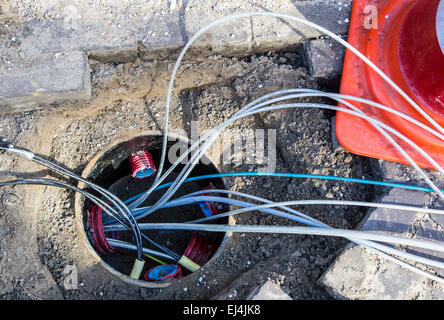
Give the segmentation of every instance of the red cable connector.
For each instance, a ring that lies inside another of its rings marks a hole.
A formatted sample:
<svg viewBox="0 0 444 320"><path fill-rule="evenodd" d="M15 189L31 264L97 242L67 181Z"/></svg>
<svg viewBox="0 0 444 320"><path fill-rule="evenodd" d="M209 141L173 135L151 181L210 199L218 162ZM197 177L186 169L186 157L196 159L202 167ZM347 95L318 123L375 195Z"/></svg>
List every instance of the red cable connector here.
<svg viewBox="0 0 444 320"><path fill-rule="evenodd" d="M184 257L185 256L201 266L208 261L215 251L215 244L212 242L210 242L203 237L199 237L199 234L194 234L191 240L184 253Z"/></svg>
<svg viewBox="0 0 444 320"><path fill-rule="evenodd" d="M201 203L200 206L205 216L211 216L220 214L220 211L214 203L206 201L205 201ZM202 191L205 190L215 189L211 186L209 186L204 188L203 187ZM209 194L207 193L201 193L201 196L209 196Z"/></svg>
<svg viewBox="0 0 444 320"><path fill-rule="evenodd" d="M144 151L140 151L135 153L130 157L129 161L131 166L132 172L132 177L141 179L153 175L156 171L156 169L151 153Z"/></svg>

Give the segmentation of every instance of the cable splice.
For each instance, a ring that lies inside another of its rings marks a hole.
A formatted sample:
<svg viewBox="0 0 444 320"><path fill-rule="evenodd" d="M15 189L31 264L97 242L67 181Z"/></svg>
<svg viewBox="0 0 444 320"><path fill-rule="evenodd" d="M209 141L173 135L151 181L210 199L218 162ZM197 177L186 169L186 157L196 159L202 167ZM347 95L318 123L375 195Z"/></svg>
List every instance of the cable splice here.
<svg viewBox="0 0 444 320"><path fill-rule="evenodd" d="M184 255L183 255L178 262L179 264L187 269L192 272L194 272L201 268L201 266L197 264L193 261Z"/></svg>
<svg viewBox="0 0 444 320"><path fill-rule="evenodd" d="M143 269L145 262L144 260L140 260L136 259L134 263L133 267L130 274L130 277L137 280L139 279Z"/></svg>

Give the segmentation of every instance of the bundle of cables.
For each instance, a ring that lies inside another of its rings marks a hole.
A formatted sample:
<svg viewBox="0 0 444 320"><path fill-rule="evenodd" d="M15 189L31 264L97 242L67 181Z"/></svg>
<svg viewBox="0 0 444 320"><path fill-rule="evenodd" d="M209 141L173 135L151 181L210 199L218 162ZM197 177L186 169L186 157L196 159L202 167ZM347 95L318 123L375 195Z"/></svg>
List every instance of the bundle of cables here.
<svg viewBox="0 0 444 320"><path fill-rule="evenodd" d="M418 263L435 268L444 268L444 262L419 255L395 248L393 244L417 248L428 249L444 253L444 244L436 241L415 239L378 233L334 228L301 212L290 207L296 205L300 206L324 204L394 209L405 211L442 215L444 210L402 205L354 201L328 200L292 200L278 203L252 195L228 190L212 189L196 192L171 200L179 188L186 182L225 176L259 176L301 178L328 179L410 189L435 193L443 201L444 194L410 156L409 152L418 152L443 176L444 171L436 161L410 139L390 126L371 117L355 106L352 102L359 102L391 113L427 131L444 141L444 129L370 60L341 38L316 24L300 18L284 14L269 12L254 12L231 15L217 20L198 31L188 42L181 52L175 64L169 84L165 108L164 131L160 162L157 170L150 170L149 175L157 172L153 183L148 190L124 202L107 190L78 176L71 171L49 161L28 151L16 148L6 142L1 143L0 149L10 151L43 165L59 173L82 182L100 195L104 200L84 190L60 181L48 179L26 179L2 182L0 186L15 184L41 184L65 188L79 192L104 212L103 228L99 228L101 239L99 243L104 244L104 239L108 246L136 250L137 254L131 277L138 279L143 269L142 254L147 255L156 259L168 259L169 267L153 270L144 279L158 278L163 280L181 276L179 265L191 271L197 270L210 249L202 243L202 249L189 250L181 256L151 239L140 230L187 230L199 232L250 232L261 233L322 235L345 238L388 260L428 278L443 283L444 279L414 264ZM308 89L289 89L270 93L244 106L230 118L209 131L196 141L163 173L163 168L166 156L170 104L175 77L185 53L202 34L220 24L233 20L252 16L265 16L298 22L315 29L335 40L355 54L415 108L430 126L392 108L363 98ZM219 135L231 124L246 117L264 112L290 108L317 108L344 112L365 120L379 132L411 165L431 188L351 178L291 173L261 173L247 172L189 177L194 167ZM138 223L137 221L163 208L179 207L204 203L223 203L240 208L229 212L211 211L212 206L203 218L183 223ZM297 226L237 225L205 224L204 222L251 211L257 211L278 216L307 226ZM290 103L286 101L312 97L322 97L331 99L346 107L317 103ZM114 232L122 232L130 230L134 236L135 244L121 241L114 236L103 239L102 233L110 235ZM161 184L189 154L191 158L184 166L175 180L169 183ZM153 205L148 207L140 207L154 191L168 188ZM156 249L149 249L142 246L142 238L151 243ZM400 140L409 146L408 152L396 141ZM170 272L172 276L165 275L161 272ZM191 258L200 257L198 263ZM222 198L221 193L230 196ZM246 200L237 200L235 196Z"/></svg>

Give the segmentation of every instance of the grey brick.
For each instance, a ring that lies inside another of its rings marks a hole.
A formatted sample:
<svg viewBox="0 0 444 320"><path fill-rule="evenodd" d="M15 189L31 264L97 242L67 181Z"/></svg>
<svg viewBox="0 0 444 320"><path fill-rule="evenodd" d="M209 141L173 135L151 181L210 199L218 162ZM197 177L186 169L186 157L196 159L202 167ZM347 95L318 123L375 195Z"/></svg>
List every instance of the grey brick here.
<svg viewBox="0 0 444 320"><path fill-rule="evenodd" d="M308 41L306 48L306 56L310 71L313 77L317 78L326 79L336 78L340 76L342 72L342 69L345 52L345 48L337 42L330 38L323 38Z"/></svg>
<svg viewBox="0 0 444 320"><path fill-rule="evenodd" d="M11 69L4 69L0 70L0 105L3 105L2 111L5 111L6 105L12 106L14 111L20 111L25 109L29 109L29 105L44 103L51 103L66 100L88 100L91 95L90 70L87 58L85 54L81 52L67 52L63 53L57 53L43 54L38 56L31 61L21 62L17 61Z"/></svg>
<svg viewBox="0 0 444 320"><path fill-rule="evenodd" d="M217 19L231 14L255 11L279 12L307 19L317 23L335 33L343 34L347 32L349 26L345 21L350 17L351 1L347 0L340 2L319 0L313 1L289 1L285 0L265 1L230 1L222 2L218 0L194 1L180 0L143 2L141 3L124 2L110 6L98 3L93 5L79 3L66 5L60 4L45 10L37 6L32 14L17 2L17 14L23 22L10 29L4 30L6 37L0 38L0 48L6 48L10 42L9 38L14 37L18 46L27 56L53 52L72 51L83 51L90 52L98 57L103 56L107 59L106 53L109 49L112 58L119 62L119 51L122 51L122 59L126 60L130 52L137 53L139 42L149 51L158 51L162 49L178 49L201 28ZM322 36L320 32L299 23L284 21L270 17L238 18L208 31L195 45L201 48L210 46L224 54L250 53L252 51L278 50L301 40Z"/></svg>
<svg viewBox="0 0 444 320"><path fill-rule="evenodd" d="M0 104L19 104L12 108L19 111L27 109L26 104L49 103L65 99L87 99L90 93L86 58L81 52L85 52L93 59L105 62L125 62L133 60L137 57L148 60L160 58L175 58L182 47L199 29L221 17L236 13L256 11L279 12L307 19L319 24L333 32L343 34L348 30L347 20L351 9L351 0L345 0L340 2L320 0L309 1L267 0L260 1L174 0L164 0L139 3L130 1L111 5L99 2L91 3L68 3L62 2L49 7L38 2L30 9L26 2L14 1L14 22L0 26L0 65L5 65L5 72L1 71L3 87L0 93ZM193 49L200 55L205 54L242 55L283 49L303 40L321 36L320 32L299 23L284 21L270 17L239 18L211 29L195 42ZM62 57L54 58L53 53L66 52Z"/></svg>
<svg viewBox="0 0 444 320"><path fill-rule="evenodd" d="M382 208L378 208L369 213L361 228L362 231L379 231L391 233L397 233L401 234L408 231L417 214L414 212L409 212ZM380 202L384 203L416 206L421 207L423 206L426 200L426 195L422 192L394 188L389 191L389 193L382 198Z"/></svg>
<svg viewBox="0 0 444 320"><path fill-rule="evenodd" d="M259 2L254 6L255 11L267 11L283 13L301 18L317 24L336 34L346 34L348 31L349 21L351 10L351 1L299 1L277 0L268 5L264 5ZM326 35L325 34L302 23L289 21L268 17L255 17L252 19L253 39L253 43L255 50L263 51L284 49L292 46L297 42L307 39L315 38Z"/></svg>
<svg viewBox="0 0 444 320"><path fill-rule="evenodd" d="M384 260L380 260L374 255L359 246L349 246L344 251L333 263L321 278L320 281L333 296L339 299L383 299L387 300L398 299L431 299L442 300L444 297L444 287L439 284L431 284L419 275L399 266L392 262Z"/></svg>
<svg viewBox="0 0 444 320"><path fill-rule="evenodd" d="M378 257L359 246L348 246L338 257L321 278L320 282L335 296L339 298L358 299L444 299L444 286L428 282L425 278L394 263ZM429 217L423 214L396 210L378 208L368 213L359 227L361 230L411 236L439 241L444 241L442 230L437 224L441 223L442 216L435 216ZM417 191L393 188L379 201L384 203L401 204L423 207L426 203L430 207L430 194ZM384 176L383 180L413 180L414 176L411 168L404 165L381 161L379 168ZM443 260L443 255L434 251L413 248L409 248L408 251L424 257ZM444 270L436 270L440 276L444 275ZM438 202L433 208L442 208Z"/></svg>

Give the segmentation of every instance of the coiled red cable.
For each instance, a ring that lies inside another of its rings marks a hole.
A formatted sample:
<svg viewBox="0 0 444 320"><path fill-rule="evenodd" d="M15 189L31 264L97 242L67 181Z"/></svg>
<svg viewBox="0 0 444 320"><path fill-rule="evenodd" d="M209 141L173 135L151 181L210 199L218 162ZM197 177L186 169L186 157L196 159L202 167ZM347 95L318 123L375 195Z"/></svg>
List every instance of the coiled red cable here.
<svg viewBox="0 0 444 320"><path fill-rule="evenodd" d="M215 251L215 244L212 242L197 234L194 234L184 253L185 256L201 266L209 260Z"/></svg>
<svg viewBox="0 0 444 320"><path fill-rule="evenodd" d="M102 214L103 210L99 206L94 205L89 208L89 218L91 230L92 239L95 247L98 252L102 254L110 253L114 252L115 248L110 245L106 239L106 236L103 228L102 219ZM115 239L120 239L120 232L112 232L109 236Z"/></svg>
<svg viewBox="0 0 444 320"><path fill-rule="evenodd" d="M141 151L132 155L129 160L131 167L133 177L141 179L150 176L156 172L156 169L151 153L145 151Z"/></svg>

